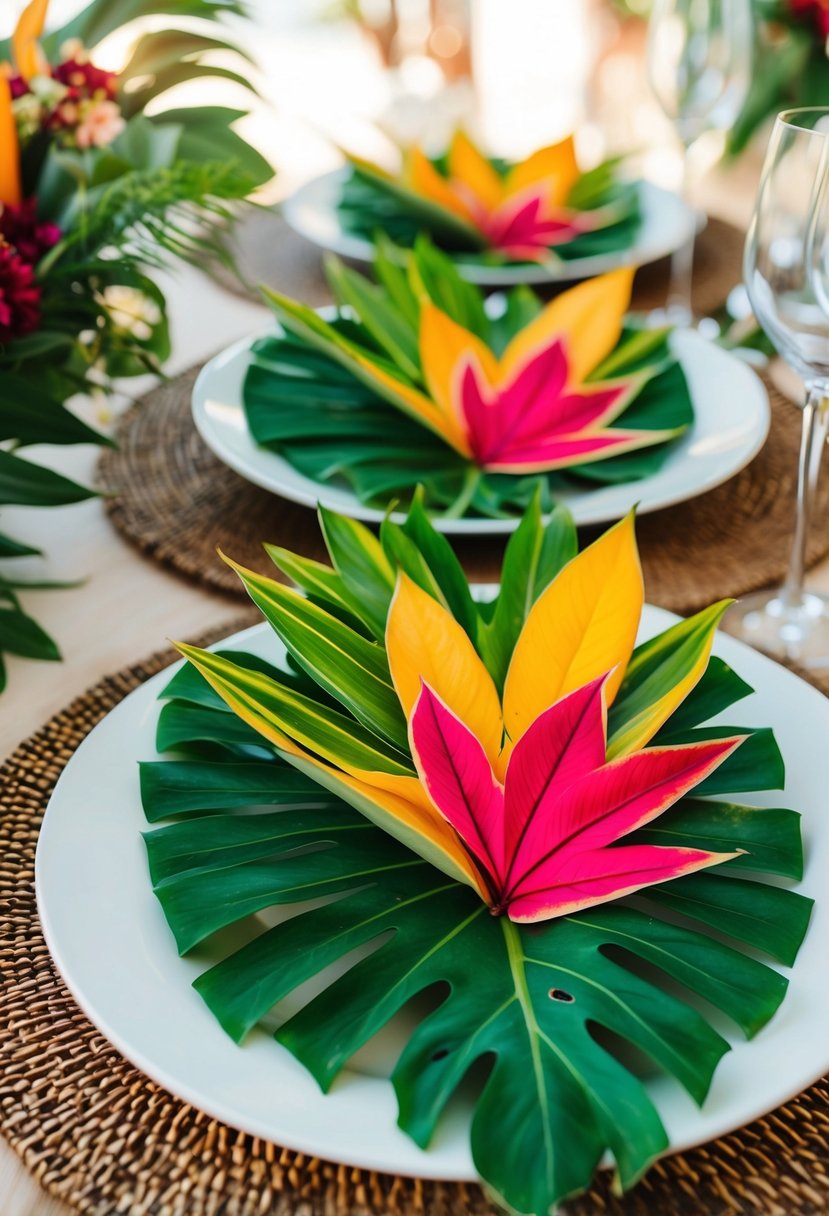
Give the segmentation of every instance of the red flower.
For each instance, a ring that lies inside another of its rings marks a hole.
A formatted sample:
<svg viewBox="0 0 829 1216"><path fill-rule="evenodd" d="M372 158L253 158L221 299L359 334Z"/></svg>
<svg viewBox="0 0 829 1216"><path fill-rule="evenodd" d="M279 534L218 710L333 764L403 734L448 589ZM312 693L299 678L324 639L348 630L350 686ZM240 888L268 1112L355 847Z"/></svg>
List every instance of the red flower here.
<svg viewBox="0 0 829 1216"><path fill-rule="evenodd" d="M822 37L829 38L829 0L789 0L790 10L795 17L813 22Z"/></svg>
<svg viewBox="0 0 829 1216"><path fill-rule="evenodd" d="M27 82L22 76L16 75L12 75L8 81L12 98L14 100L18 99L31 91Z"/></svg>
<svg viewBox="0 0 829 1216"><path fill-rule="evenodd" d="M37 263L44 254L58 243L61 237L61 230L51 222L39 222L36 207L36 201L30 197L18 205L6 204L0 208L0 241L4 240L16 250L23 260L33 265Z"/></svg>
<svg viewBox="0 0 829 1216"><path fill-rule="evenodd" d="M91 99L97 97L114 98L117 92L117 74L97 67L90 62L72 58L52 68L52 77L69 90L68 99L74 100Z"/></svg>
<svg viewBox="0 0 829 1216"><path fill-rule="evenodd" d="M38 328L40 321L40 290L35 280L33 267L22 259L8 244L0 245L0 343L5 343L30 333Z"/></svg>

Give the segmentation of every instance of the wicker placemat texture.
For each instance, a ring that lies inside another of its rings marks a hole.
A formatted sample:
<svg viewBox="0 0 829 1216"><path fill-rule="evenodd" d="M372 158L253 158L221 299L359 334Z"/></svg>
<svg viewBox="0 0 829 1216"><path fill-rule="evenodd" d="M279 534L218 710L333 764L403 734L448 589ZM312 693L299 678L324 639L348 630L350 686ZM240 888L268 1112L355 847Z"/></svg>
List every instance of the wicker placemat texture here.
<svg viewBox="0 0 829 1216"><path fill-rule="evenodd" d="M194 581L220 591L242 594L237 576L215 556L217 547L253 569L274 574L261 543L271 542L319 559L324 557L324 546L314 513L249 484L215 458L197 434L190 415L190 396L197 368L148 394L120 420L117 450L105 450L100 463L100 481L115 492L106 505L116 529L146 555ZM714 602L782 581L786 570L793 527L800 416L789 402L769 386L773 414L770 438L760 455L732 481L696 499L640 519L638 530L649 601L684 614ZM253 271L285 292L316 304L326 296L317 251L290 232L275 212L256 213L240 228L241 261L248 276ZM743 236L737 229L713 219L697 242L695 304L700 315L716 310L740 276ZM499 575L504 542L495 538L461 539L454 542L472 580L493 582ZM819 491L807 560L812 564L829 552L829 481L827 477ZM634 307L645 310L664 302L666 268L661 263L638 272Z"/></svg>
<svg viewBox="0 0 829 1216"><path fill-rule="evenodd" d="M103 454L99 478L116 491L106 507L118 531L148 556L192 580L225 593L242 594L239 578L217 557L217 547L251 569L277 574L261 547L266 540L320 560L326 555L315 512L277 497L242 480L213 456L196 432L190 417L190 395L194 371L154 391L124 417L119 430L119 448ZM639 519L637 530L649 601L681 613L693 612L719 599L734 596L783 580L793 531L799 424L798 410L770 388L773 415L770 438L757 458L730 482L696 499ZM492 538L454 538L455 547L473 581L495 581L499 576L504 540ZM808 562L815 563L829 551L829 477L819 489L809 541Z"/></svg>
<svg viewBox="0 0 829 1216"><path fill-rule="evenodd" d="M130 692L176 657L169 650L105 679L69 705L20 746L0 770L0 975L0 1130L44 1188L87 1216L420 1216L492 1216L493 1209L477 1187L390 1177L310 1158L228 1128L165 1092L123 1059L83 1016L55 971L37 917L34 887L35 848L44 810L63 767L91 729ZM783 1108L728 1137L684 1155L666 1158L623 1200L612 1195L605 1176L590 1194L565 1208L570 1216L809 1216L829 1212L829 1085L825 1080ZM756 1046L758 1069L764 1066L762 1038ZM248 615L220 633L252 623ZM290 1101L289 1095L274 1094L274 1101Z"/></svg>

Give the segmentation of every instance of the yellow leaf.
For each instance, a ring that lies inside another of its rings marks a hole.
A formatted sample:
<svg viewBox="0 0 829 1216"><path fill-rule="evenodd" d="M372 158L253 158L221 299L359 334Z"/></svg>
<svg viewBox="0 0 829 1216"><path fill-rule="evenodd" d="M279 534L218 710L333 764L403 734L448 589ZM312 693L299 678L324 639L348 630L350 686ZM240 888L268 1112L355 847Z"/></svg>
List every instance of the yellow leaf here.
<svg viewBox="0 0 829 1216"><path fill-rule="evenodd" d="M706 620L707 633L691 667L679 681L667 689L665 693L651 704L646 706L629 722L621 733L610 740L607 753L609 759L629 754L646 746L696 686L707 669L716 630L725 611L735 601L728 599L716 604L698 614L692 620ZM636 659L629 669L629 674L633 673Z"/></svg>
<svg viewBox="0 0 829 1216"><path fill-rule="evenodd" d="M431 396L441 413L445 434L452 446L471 457L471 451L460 407L461 391L460 379L466 366L474 359L490 383L494 380L497 368L496 359L487 346L475 335L461 326L426 299L421 306L419 345L423 374Z"/></svg>
<svg viewBox="0 0 829 1216"><path fill-rule="evenodd" d="M569 384L580 384L616 346L621 335L624 316L629 305L634 273L633 268L623 268L582 283L560 294L526 327L510 343L501 359L501 369L504 379L512 379L528 361L559 338L564 340L570 369Z"/></svg>
<svg viewBox="0 0 829 1216"><path fill-rule="evenodd" d="M468 456L471 450L465 438L460 432L457 425L451 425L443 409L422 392L405 384L379 367L369 359L351 349L350 355L363 373L364 380L373 380L383 391L382 395L396 403L405 412L413 416L438 434L464 455Z"/></svg>
<svg viewBox="0 0 829 1216"><path fill-rule="evenodd" d="M559 208L565 205L573 187L580 176L573 137L569 137L559 143L540 149L511 169L506 182L506 191L509 198L543 183L545 187L545 201L550 208Z"/></svg>
<svg viewBox="0 0 829 1216"><path fill-rule="evenodd" d="M470 223L474 222L470 209L448 181L442 176L421 149L414 147L407 152L405 167L405 179L408 186L418 194Z"/></svg>
<svg viewBox="0 0 829 1216"><path fill-rule="evenodd" d="M493 766L497 766L503 734L499 697L491 677L463 628L446 609L401 572L389 612L386 633L386 647L392 679L405 713L409 718L421 689L424 680L478 738Z"/></svg>
<svg viewBox="0 0 829 1216"><path fill-rule="evenodd" d="M449 176L452 181L465 187L483 207L487 211L494 211L503 200L504 188L502 180L493 166L463 131L459 130L455 133L450 147L448 159Z"/></svg>
<svg viewBox="0 0 829 1216"><path fill-rule="evenodd" d="M606 687L608 704L616 696L634 646L644 598L643 582L636 544L633 512L626 517L568 563L535 603L528 616L513 653L504 688L504 721L508 736L514 744L536 718L560 698L612 670Z"/></svg>
<svg viewBox="0 0 829 1216"><path fill-rule="evenodd" d="M22 13L12 37L12 43L15 62L20 75L27 81L49 70L37 41L43 32L49 0L31 0Z"/></svg>

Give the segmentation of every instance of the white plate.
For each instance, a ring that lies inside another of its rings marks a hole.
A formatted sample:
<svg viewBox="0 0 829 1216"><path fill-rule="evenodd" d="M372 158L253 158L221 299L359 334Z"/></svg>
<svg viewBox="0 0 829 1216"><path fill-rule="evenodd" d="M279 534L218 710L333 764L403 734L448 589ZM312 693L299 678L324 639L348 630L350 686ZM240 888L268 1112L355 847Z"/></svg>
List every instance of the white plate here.
<svg viewBox="0 0 829 1216"><path fill-rule="evenodd" d="M697 496L727 481L754 458L767 438L770 416L767 392L756 374L741 360L690 331L676 332L671 340L689 384L695 415L693 425L672 448L659 471L641 480L594 488L566 488L556 497L570 508L579 527L621 519L637 503L639 513L651 512ZM247 427L243 404L243 387L253 339L243 339L212 359L201 371L193 390L193 418L200 435L220 460L249 481L287 499L313 508L319 504L356 519L380 524L386 513L364 505L345 483L319 483L303 475L279 454L256 444ZM434 520L436 528L445 533L487 535L513 532L520 519L440 519ZM399 521L404 517L392 512L392 518Z"/></svg>
<svg viewBox="0 0 829 1216"><path fill-rule="evenodd" d="M86 1015L125 1056L166 1089L230 1125L308 1154L390 1173L457 1180L474 1177L468 1141L468 1113L461 1109L440 1128L433 1150L422 1152L396 1127L396 1104L387 1074L388 1048L365 1047L325 1097L307 1072L266 1033L257 1029L240 1048L230 1040L190 985L212 960L209 947L181 960L150 885L141 833L147 826L140 807L136 761L153 758L158 693L171 675L171 668L132 693L93 730L66 766L47 809L35 859L38 905L45 936L61 974ZM664 1119L674 1151L704 1142L744 1124L788 1099L829 1070L826 1012L829 1007L829 829L825 807L829 778L829 700L785 670L731 638L718 636L714 650L761 691L741 703L736 718L741 725L774 725L787 763L786 795L774 792L750 798L757 805L789 805L803 812L808 867L801 891L820 898L782 1010L751 1044L738 1041L722 1062L702 1111L670 1078L658 1078L647 1085ZM222 644L279 659L279 643L267 626L256 626ZM676 618L650 606L644 612L642 636L651 636Z"/></svg>
<svg viewBox="0 0 829 1216"><path fill-rule="evenodd" d="M573 281L593 276L625 265L640 266L656 261L680 248L693 234L697 219L692 209L676 195L647 182L642 182L642 221L634 244L625 250L546 265L521 264L489 267L465 261L462 254L453 255L455 265L466 280L483 286L504 287L525 283L538 284ZM295 231L316 245L357 261L370 262L374 256L371 241L347 231L342 225L337 206L348 169L340 169L314 179L303 186L283 203L282 210L285 219Z"/></svg>

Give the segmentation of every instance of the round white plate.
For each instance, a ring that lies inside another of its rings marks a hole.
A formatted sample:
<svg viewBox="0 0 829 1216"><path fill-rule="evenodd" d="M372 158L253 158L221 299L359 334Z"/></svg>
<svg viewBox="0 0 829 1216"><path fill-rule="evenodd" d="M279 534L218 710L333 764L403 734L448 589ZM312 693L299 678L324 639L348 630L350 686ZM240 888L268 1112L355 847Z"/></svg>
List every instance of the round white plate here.
<svg viewBox="0 0 829 1216"><path fill-rule="evenodd" d="M640 266L659 260L683 246L693 234L697 221L696 215L680 197L648 182L642 182L642 221L634 244L625 250L546 265L521 264L489 267L468 261L460 254L453 255L453 261L466 281L489 287L505 287L525 283L538 284L573 281L593 276L627 265ZM336 207L349 169L339 169L309 181L282 204L282 213L289 225L299 234L318 246L356 261L369 262L374 258L372 242L345 230Z"/></svg>
<svg viewBox="0 0 829 1216"><path fill-rule="evenodd" d="M475 1177L468 1142L468 1114L456 1102L454 1117L441 1125L432 1150L421 1151L396 1127L396 1103L388 1077L390 1042L366 1045L325 1097L309 1074L264 1031L255 1030L241 1047L231 1042L190 984L213 960L209 946L182 960L151 889L141 831L147 829L139 799L137 760L155 758L154 733L159 707L156 698L173 668L134 691L92 731L66 766L48 806L37 850L36 879L39 912L48 945L63 977L84 1012L125 1056L166 1089L230 1125L308 1154L390 1173L459 1180ZM724 1027L735 1047L723 1060L701 1111L671 1078L657 1077L647 1085L664 1119L674 1151L704 1142L744 1124L786 1100L829 1070L826 1011L829 1007L829 829L824 797L829 784L829 701L798 678L735 640L720 636L714 649L760 691L742 703L736 716L740 725L774 725L787 765L787 791L756 795L749 800L759 805L788 805L803 811L808 867L801 891L820 897L782 1009L750 1045ZM268 627L260 624L221 644L278 660L280 645ZM649 637L677 618L648 606L640 635Z"/></svg>
<svg viewBox="0 0 829 1216"><path fill-rule="evenodd" d="M660 469L649 477L618 485L565 489L556 498L570 508L578 526L618 520L637 504L639 513L647 513L693 498L727 481L754 458L766 440L770 419L768 396L760 379L743 361L691 331L676 332L670 340L689 384L695 416L692 426L672 448ZM212 359L201 371L193 390L193 418L200 435L219 459L247 480L282 497L313 508L319 504L356 519L379 524L386 517L383 511L364 505L346 483L319 483L303 475L279 454L256 444L248 429L243 404L243 387L254 339L243 339ZM513 532L520 519L443 519L435 517L435 527L444 533L488 535ZM392 512L392 519L400 522L404 516Z"/></svg>

